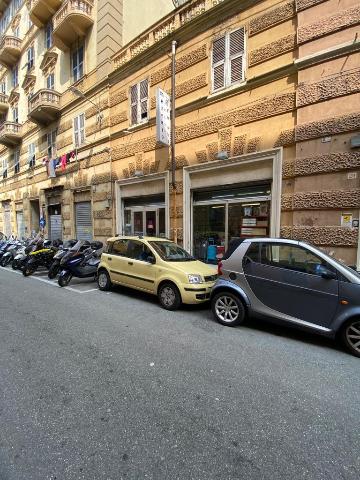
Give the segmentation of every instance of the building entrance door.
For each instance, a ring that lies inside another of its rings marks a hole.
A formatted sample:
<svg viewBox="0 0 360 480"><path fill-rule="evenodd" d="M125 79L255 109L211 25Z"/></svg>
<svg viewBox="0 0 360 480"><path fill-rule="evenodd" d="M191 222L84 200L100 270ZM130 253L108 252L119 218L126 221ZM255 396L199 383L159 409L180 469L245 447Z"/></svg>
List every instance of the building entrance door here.
<svg viewBox="0 0 360 480"><path fill-rule="evenodd" d="M125 226L124 231L126 235L132 235L139 236L137 235L156 236L165 237L165 207L132 207L124 210Z"/></svg>
<svg viewBox="0 0 360 480"><path fill-rule="evenodd" d="M12 232L11 223L11 210L10 203L8 202L3 204L4 209L3 216L4 228L4 232L3 232L6 237L10 237Z"/></svg>
<svg viewBox="0 0 360 480"><path fill-rule="evenodd" d="M60 204L58 205L49 205L48 209L49 219L49 239L52 240L58 240L58 239L62 240L62 221L61 210L61 206Z"/></svg>

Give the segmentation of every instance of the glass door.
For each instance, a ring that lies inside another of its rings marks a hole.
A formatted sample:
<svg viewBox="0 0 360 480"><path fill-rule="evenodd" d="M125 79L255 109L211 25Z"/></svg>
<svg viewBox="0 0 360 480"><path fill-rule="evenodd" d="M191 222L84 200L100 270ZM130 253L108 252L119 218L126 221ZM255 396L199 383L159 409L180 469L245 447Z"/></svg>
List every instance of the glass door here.
<svg viewBox="0 0 360 480"><path fill-rule="evenodd" d="M157 211L155 210L147 210L143 213L145 214L146 236L157 236L157 230L158 232L157 223Z"/></svg>
<svg viewBox="0 0 360 480"><path fill-rule="evenodd" d="M140 235L152 236L165 237L165 208L161 207L158 208L154 207L134 207L124 209L124 228L123 230L125 235L133 235L137 236Z"/></svg>

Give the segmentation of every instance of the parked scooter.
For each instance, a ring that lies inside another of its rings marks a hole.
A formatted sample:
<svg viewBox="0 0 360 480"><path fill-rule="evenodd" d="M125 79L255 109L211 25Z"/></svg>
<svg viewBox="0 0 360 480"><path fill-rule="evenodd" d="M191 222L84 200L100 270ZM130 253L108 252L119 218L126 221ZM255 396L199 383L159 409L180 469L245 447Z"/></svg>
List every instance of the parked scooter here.
<svg viewBox="0 0 360 480"><path fill-rule="evenodd" d="M12 263L20 248L22 248L23 244L23 243L19 241L15 241L11 243L10 243L6 251L2 256L0 262L0 266L5 267Z"/></svg>
<svg viewBox="0 0 360 480"><path fill-rule="evenodd" d="M53 261L49 269L48 273L48 277L49 279L53 279L57 276L60 271L60 262L61 260L71 248L75 246L77 242L77 240L68 240L62 245L56 253L53 258Z"/></svg>
<svg viewBox="0 0 360 480"><path fill-rule="evenodd" d="M44 267L48 270L53 262L53 258L58 249L59 244L55 241L54 243L49 240L43 241L43 248L35 250L29 254L28 258L22 268L22 272L24 276L29 276L33 274L40 267Z"/></svg>
<svg viewBox="0 0 360 480"><path fill-rule="evenodd" d="M21 270L27 261L29 254L33 251L42 249L43 243L43 236L39 233L33 238L28 240L26 244L18 251L12 263L12 268L15 270Z"/></svg>
<svg viewBox="0 0 360 480"><path fill-rule="evenodd" d="M60 260L61 271L58 280L59 286L64 287L68 285L73 277L80 278L92 278L96 279L98 265L99 265L103 247L103 243L96 241L90 243L88 242L80 241Z"/></svg>

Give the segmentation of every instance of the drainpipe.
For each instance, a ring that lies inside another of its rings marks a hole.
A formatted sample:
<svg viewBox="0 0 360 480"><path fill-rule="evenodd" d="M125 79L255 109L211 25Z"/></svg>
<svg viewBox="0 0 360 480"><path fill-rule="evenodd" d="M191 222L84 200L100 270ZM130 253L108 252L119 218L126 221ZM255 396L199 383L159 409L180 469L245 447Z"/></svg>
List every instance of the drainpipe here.
<svg viewBox="0 0 360 480"><path fill-rule="evenodd" d="M177 42L172 40L172 67L171 90L171 172L172 176L171 180L173 192L173 197L174 219L173 226L174 224L174 242L177 243L177 229L176 206L176 186L175 173L176 169L175 152L175 100L176 96L175 92L176 84L176 52Z"/></svg>

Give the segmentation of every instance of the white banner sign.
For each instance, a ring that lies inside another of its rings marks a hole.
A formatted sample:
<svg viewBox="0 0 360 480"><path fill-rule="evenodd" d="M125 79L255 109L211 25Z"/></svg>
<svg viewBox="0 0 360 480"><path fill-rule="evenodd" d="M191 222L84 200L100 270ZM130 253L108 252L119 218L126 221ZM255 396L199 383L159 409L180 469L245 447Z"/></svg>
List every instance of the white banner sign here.
<svg viewBox="0 0 360 480"><path fill-rule="evenodd" d="M157 141L165 145L170 145L171 141L171 103L170 96L166 92L159 88L158 87L156 94L156 135Z"/></svg>

